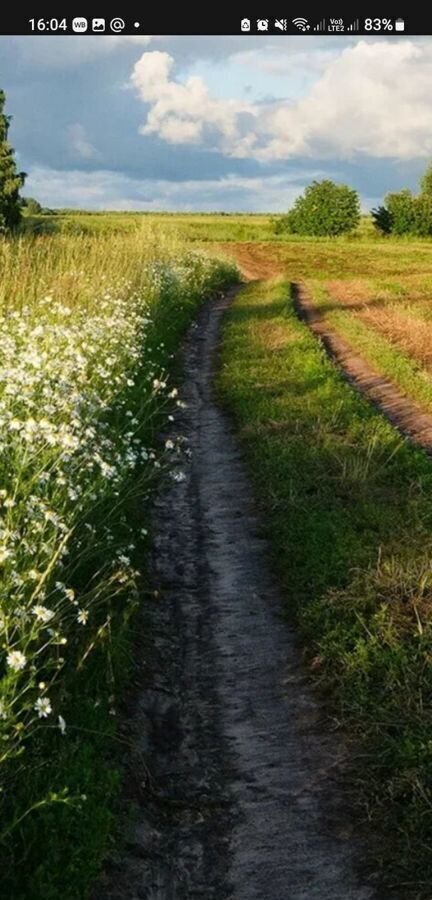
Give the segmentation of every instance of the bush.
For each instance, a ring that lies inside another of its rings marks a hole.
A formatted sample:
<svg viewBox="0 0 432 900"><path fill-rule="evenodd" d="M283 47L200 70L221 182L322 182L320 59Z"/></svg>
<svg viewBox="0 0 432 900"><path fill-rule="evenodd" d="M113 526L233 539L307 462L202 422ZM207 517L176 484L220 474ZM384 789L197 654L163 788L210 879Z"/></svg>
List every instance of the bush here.
<svg viewBox="0 0 432 900"><path fill-rule="evenodd" d="M42 213L42 207L40 203L35 199L30 197L31 198L22 198L22 206L25 212L29 215L38 215Z"/></svg>
<svg viewBox="0 0 432 900"><path fill-rule="evenodd" d="M408 189L388 194L385 199L385 205L372 210L372 216L376 228L385 234L392 233L398 235L410 235L422 237L432 237L432 164L427 169L420 181L421 192L416 196Z"/></svg>
<svg viewBox="0 0 432 900"><path fill-rule="evenodd" d="M425 194L423 194L415 199L414 220L415 234L424 237L432 236L432 196Z"/></svg>
<svg viewBox="0 0 432 900"><path fill-rule="evenodd" d="M391 193L385 198L385 202L392 224L392 233L399 235L410 233L415 234L415 206L416 200L411 191L407 189L396 193Z"/></svg>
<svg viewBox="0 0 432 900"><path fill-rule="evenodd" d="M375 226L384 233L392 233L396 235L410 235L422 237L432 236L432 196L425 194L414 196L408 189L400 192L389 194L385 200L385 206L381 206L376 210L372 210Z"/></svg>
<svg viewBox="0 0 432 900"><path fill-rule="evenodd" d="M294 207L285 218L288 230L294 233L316 236L333 236L348 232L357 227L360 221L360 208L359 197L356 191L345 185L338 185L329 180L319 181L314 181L296 201Z"/></svg>

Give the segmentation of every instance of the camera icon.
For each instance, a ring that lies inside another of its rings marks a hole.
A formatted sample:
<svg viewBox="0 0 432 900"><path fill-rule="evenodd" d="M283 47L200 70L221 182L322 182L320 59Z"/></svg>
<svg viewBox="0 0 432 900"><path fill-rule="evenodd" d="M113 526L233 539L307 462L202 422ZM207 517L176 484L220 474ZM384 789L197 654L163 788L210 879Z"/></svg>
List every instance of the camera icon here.
<svg viewBox="0 0 432 900"><path fill-rule="evenodd" d="M250 32L251 28L251 23L250 19L245 18L241 20L241 31L244 32Z"/></svg>
<svg viewBox="0 0 432 900"><path fill-rule="evenodd" d="M270 30L269 29L269 20L267 19L258 19L257 22L257 30L262 32Z"/></svg>

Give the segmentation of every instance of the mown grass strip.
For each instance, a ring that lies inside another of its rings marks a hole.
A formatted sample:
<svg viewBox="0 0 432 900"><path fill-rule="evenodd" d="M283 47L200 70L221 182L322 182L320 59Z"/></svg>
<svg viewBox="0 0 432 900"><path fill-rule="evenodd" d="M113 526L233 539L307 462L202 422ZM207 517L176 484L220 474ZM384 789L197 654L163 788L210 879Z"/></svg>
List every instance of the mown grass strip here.
<svg viewBox="0 0 432 900"><path fill-rule="evenodd" d="M377 862L385 862L385 872L390 884L406 885L407 896L431 897L432 863L429 847L432 833L432 572L430 564L432 547L432 462L425 454L402 439L389 423L346 383L305 325L294 316L288 283L276 282L248 285L237 298L226 319L219 386L222 399L235 416L285 588L287 610L299 622L315 674L330 695L333 712L364 740L359 771L364 803L385 829L388 838L377 853Z"/></svg>

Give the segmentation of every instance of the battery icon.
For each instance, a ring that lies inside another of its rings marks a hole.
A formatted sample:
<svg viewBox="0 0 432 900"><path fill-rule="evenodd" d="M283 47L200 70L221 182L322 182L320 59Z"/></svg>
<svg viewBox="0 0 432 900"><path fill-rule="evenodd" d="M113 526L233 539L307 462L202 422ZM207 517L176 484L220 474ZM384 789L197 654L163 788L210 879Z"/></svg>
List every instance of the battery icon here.
<svg viewBox="0 0 432 900"><path fill-rule="evenodd" d="M404 19L398 17L395 21L395 31L399 32L403 32L405 29L405 24Z"/></svg>

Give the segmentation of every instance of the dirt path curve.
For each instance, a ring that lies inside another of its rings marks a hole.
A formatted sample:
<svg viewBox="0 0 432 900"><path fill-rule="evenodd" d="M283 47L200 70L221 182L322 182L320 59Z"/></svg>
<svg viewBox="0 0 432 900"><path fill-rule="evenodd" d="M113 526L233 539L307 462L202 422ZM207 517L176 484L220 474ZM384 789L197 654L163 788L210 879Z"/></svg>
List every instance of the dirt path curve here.
<svg viewBox="0 0 432 900"><path fill-rule="evenodd" d="M356 353L349 343L336 330L316 306L304 283L293 284L294 302L297 313L309 326L314 333L321 339L330 356L339 364L349 381L372 401L403 434L409 437L428 452L432 453L432 415L424 412L421 407L404 394L388 379L373 369L365 359Z"/></svg>
<svg viewBox="0 0 432 900"><path fill-rule="evenodd" d="M154 576L161 595L152 612L156 644L151 683L139 691L128 733L134 749L130 763L129 798L135 806L125 846L110 866L96 896L102 900L192 900L376 900L378 894L361 872L364 848L349 816L350 800L345 772L347 751L339 735L331 733L311 690L296 641L281 613L283 602L272 574L269 547L260 534L250 489L230 422L214 400L212 384L221 319L231 297L204 305L186 343L183 397L188 405L176 427L187 439L192 455L181 467L185 477L162 492L156 506ZM151 773L151 789L140 787L146 780L141 753L145 753Z"/></svg>

